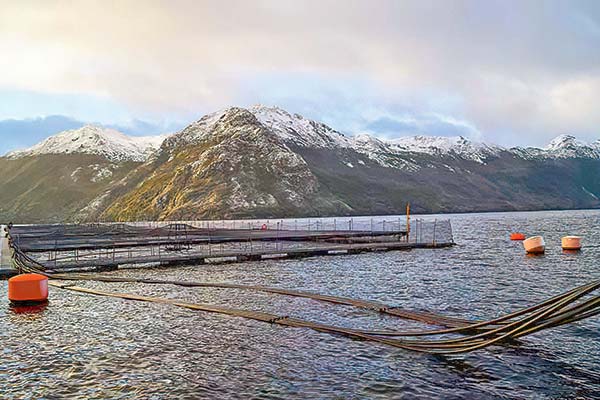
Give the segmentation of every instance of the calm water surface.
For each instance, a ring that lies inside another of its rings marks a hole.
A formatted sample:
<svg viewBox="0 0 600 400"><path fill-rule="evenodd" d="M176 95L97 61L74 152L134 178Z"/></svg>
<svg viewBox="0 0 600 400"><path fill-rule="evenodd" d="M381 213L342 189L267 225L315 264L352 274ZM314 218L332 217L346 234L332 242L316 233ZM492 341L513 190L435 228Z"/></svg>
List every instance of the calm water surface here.
<svg viewBox="0 0 600 400"><path fill-rule="evenodd" d="M10 308L6 299L7 282L0 282L1 398L35 399L42 398L180 399L211 398L229 399L244 398L277 399L304 398L358 399L369 398L528 398L600 398L600 317L536 334L511 347L495 347L466 355L448 357L425 355L303 329L282 327L244 319L177 308L171 306L91 296L50 288L51 303L42 311L21 314ZM265 285L376 300L409 309L424 310L468 318L489 318L526 306L573 287L600 277L600 211L552 212L451 215L457 246L451 249L423 250L292 260L117 271L115 275L201 281L230 282ZM82 286L271 312L344 326L403 329L421 326L416 323L345 306L325 304L311 300L244 291L151 285L81 282ZM545 235L548 253L540 257L525 257L520 243L507 240L510 231ZM585 238L585 249L578 254L562 254L560 236L577 233Z"/></svg>

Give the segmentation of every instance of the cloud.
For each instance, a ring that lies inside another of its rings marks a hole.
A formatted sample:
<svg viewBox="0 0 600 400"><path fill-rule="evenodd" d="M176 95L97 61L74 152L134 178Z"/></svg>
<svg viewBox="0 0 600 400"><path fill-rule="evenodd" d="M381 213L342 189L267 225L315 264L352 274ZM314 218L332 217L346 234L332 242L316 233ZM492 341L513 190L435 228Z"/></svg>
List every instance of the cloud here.
<svg viewBox="0 0 600 400"><path fill-rule="evenodd" d="M600 3L593 1L534 1L517 2L445 1L310 1L131 1L113 2L15 2L3 4L0 16L0 53L11 56L0 60L0 88L61 94L70 93L109 97L127 107L131 116L160 114L162 118L196 118L200 113L235 104L285 101L298 107L292 111L312 110L336 127L361 129L377 122L378 114L393 114L391 119L400 120L407 111L416 117L433 113L464 122L489 140L517 144L536 144L565 130L585 137L598 136L598 115L589 105L599 103L600 55ZM349 102L358 101L362 107L355 107ZM349 109L359 114L345 114Z"/></svg>

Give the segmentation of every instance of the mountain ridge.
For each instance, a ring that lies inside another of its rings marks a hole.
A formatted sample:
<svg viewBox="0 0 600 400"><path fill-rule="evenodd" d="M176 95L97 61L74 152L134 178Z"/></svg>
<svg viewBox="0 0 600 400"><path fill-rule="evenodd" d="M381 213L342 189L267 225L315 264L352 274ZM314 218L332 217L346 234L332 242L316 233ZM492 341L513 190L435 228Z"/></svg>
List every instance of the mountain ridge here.
<svg viewBox="0 0 600 400"><path fill-rule="evenodd" d="M65 198L78 199L71 205L61 203L59 212L53 214L52 220L129 220L279 217L334 215L395 214L403 212L406 202L412 202L414 212L455 212L600 207L600 141L585 143L569 135L560 135L543 148L521 147L506 148L461 137L416 136L393 139L378 138L367 134L347 136L323 124L286 111L280 108L259 105L248 108L230 107L204 116L174 134L156 139L154 147L145 147L136 142L130 147L113 145L123 143L124 134L99 135L104 142L99 152L81 145L95 146L96 140L75 140L56 154L52 152L54 145L35 152L21 152L18 156L0 157L0 163L15 174L0 182L0 190L10 191L12 182L19 179L30 204L29 213L35 204L43 205L45 200L35 188L26 189L28 184L38 185L46 179L45 186L65 189ZM0 217L24 218L22 206L7 198L6 204L0 206ZM55 169L55 163L63 163L70 168ZM60 171L57 176L45 173L47 169ZM44 213L35 213L37 219L44 220ZM62 135L62 139L74 139L68 135Z"/></svg>
<svg viewBox="0 0 600 400"><path fill-rule="evenodd" d="M298 114L292 114L276 106L267 106L258 104L248 108L231 107L207 114L180 131L198 130L217 121L226 111L234 109L244 109L250 112L262 123L283 139L285 143L306 147L323 147L350 148L365 153L369 151L369 146L374 146L391 153L424 153L434 155L457 155L480 162L503 151L526 157L553 157L560 158L577 157L600 158L600 139L590 143L586 143L568 134L560 134L543 147L503 147L496 144L475 141L463 136L445 136L425 135L403 136L390 139L378 137L367 133L359 133L348 136L341 133L320 122L308 119ZM27 149L10 151L4 157L15 158L41 154L75 153L103 155L111 161L145 161L162 143L176 134L147 136L129 136L115 130L92 125L87 125L81 128L60 132ZM179 135L182 141L190 142L196 139L191 135ZM103 151L103 141L112 148Z"/></svg>
<svg viewBox="0 0 600 400"><path fill-rule="evenodd" d="M5 157L14 159L44 154L93 154L102 156L111 161L145 161L151 153L158 149L167 136L128 136L116 130L92 125L87 125L80 128L61 132L46 139L26 149L11 151Z"/></svg>

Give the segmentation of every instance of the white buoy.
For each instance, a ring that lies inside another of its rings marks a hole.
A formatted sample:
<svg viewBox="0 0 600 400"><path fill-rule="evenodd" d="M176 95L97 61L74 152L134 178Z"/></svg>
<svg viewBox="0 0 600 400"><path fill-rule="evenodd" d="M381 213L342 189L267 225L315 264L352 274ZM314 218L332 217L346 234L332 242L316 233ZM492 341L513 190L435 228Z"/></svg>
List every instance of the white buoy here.
<svg viewBox="0 0 600 400"><path fill-rule="evenodd" d="M534 236L524 240L523 243L525 249L527 253L532 254L543 254L545 251L545 242L542 236Z"/></svg>
<svg viewBox="0 0 600 400"><path fill-rule="evenodd" d="M581 248L581 237L577 236L566 236L561 239L562 248L565 250L580 250Z"/></svg>

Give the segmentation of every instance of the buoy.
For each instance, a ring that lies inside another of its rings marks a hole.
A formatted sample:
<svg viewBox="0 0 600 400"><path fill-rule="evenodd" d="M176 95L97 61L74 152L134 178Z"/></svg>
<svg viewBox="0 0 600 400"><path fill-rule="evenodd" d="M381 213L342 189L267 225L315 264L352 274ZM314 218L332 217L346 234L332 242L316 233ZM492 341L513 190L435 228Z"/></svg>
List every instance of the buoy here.
<svg viewBox="0 0 600 400"><path fill-rule="evenodd" d="M511 233L510 236L510 240L515 240L513 241L521 240L525 240L526 237L525 236L523 233Z"/></svg>
<svg viewBox="0 0 600 400"><path fill-rule="evenodd" d="M545 244L544 240L542 236L534 236L529 238L528 238L523 241L523 245L527 253L532 254L543 254L545 251Z"/></svg>
<svg viewBox="0 0 600 400"><path fill-rule="evenodd" d="M268 228L266 224L264 224L261 226L261 230L267 230Z"/></svg>
<svg viewBox="0 0 600 400"><path fill-rule="evenodd" d="M581 237L577 236L566 236L561 239L562 248L565 250L580 250L581 248Z"/></svg>
<svg viewBox="0 0 600 400"><path fill-rule="evenodd" d="M46 302L48 297L48 279L46 276L39 274L23 274L13 277L8 280L8 298L12 303L19 304L32 304Z"/></svg>

